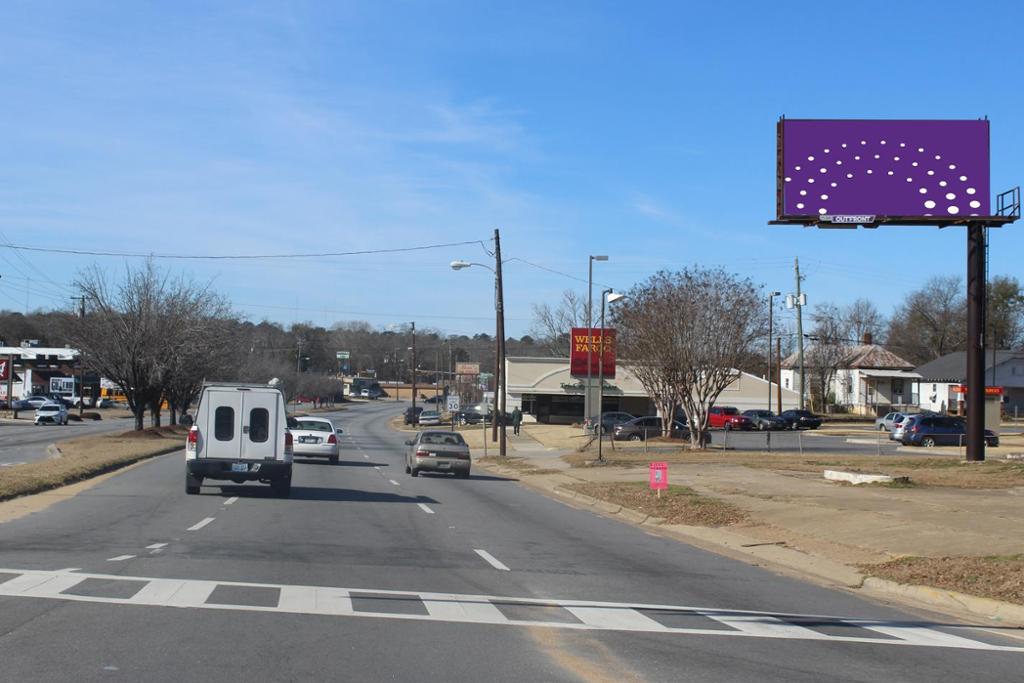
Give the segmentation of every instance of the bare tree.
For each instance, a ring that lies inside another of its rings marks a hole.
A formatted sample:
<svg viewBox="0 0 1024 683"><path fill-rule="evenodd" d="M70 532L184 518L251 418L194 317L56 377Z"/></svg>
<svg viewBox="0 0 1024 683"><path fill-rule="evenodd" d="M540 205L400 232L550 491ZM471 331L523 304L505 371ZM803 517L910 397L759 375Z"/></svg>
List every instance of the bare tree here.
<svg viewBox="0 0 1024 683"><path fill-rule="evenodd" d="M897 307L889 322L887 337L888 345L910 361L919 364L933 360L951 352L966 349L966 301L961 280L954 276L936 276L927 281L923 288L910 293L902 304Z"/></svg>
<svg viewBox="0 0 1024 683"><path fill-rule="evenodd" d="M737 376L736 368L766 336L766 313L762 304L761 288L750 281L718 269L694 268L675 273L662 271L632 288L614 315L624 356L655 401L666 425L671 424L677 405L685 410L693 447L704 447L708 428L708 413L720 394Z"/></svg>
<svg viewBox="0 0 1024 683"><path fill-rule="evenodd" d="M571 328L586 325L586 297L572 290L565 290L560 301L553 306L547 303L533 304L533 322L530 332L536 339L553 357L565 357L569 355L570 342L569 337Z"/></svg>
<svg viewBox="0 0 1024 683"><path fill-rule="evenodd" d="M816 306L812 317L813 327L809 335L812 342L805 352L805 362L809 376L809 386L812 404L819 411L824 411L826 404L837 402L832 390L833 382L838 372L850 355L850 331L843 314L834 304L824 303Z"/></svg>
<svg viewBox="0 0 1024 683"><path fill-rule="evenodd" d="M869 333L876 343L879 343L886 324L885 318L878 310L874 303L867 299L859 298L843 309L841 313L842 322L850 338L859 342L864 339Z"/></svg>

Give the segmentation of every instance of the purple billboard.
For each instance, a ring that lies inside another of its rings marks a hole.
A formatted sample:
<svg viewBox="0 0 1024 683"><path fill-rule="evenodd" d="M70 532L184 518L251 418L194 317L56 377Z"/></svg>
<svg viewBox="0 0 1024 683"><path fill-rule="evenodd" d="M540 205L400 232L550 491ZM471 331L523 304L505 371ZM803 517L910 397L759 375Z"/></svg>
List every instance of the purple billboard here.
<svg viewBox="0 0 1024 683"><path fill-rule="evenodd" d="M990 216L989 157L989 122L985 120L816 120L782 119L779 123L779 141L777 214L779 219L842 222L869 222L867 218L933 218L939 223L972 216Z"/></svg>

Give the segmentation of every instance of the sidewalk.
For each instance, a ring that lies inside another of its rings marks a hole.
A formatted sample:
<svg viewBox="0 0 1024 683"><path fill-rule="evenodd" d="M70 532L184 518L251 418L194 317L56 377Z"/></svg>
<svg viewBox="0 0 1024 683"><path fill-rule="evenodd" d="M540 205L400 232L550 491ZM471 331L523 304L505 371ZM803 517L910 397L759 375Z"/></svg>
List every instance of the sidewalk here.
<svg viewBox="0 0 1024 683"><path fill-rule="evenodd" d="M517 476L524 484L553 496L571 500L724 554L795 571L829 584L851 588L865 587L936 608L978 614L1024 624L1024 607L925 587L910 587L878 579L867 579L859 565L885 562L902 557L941 558L967 556L1018 555L1024 551L1024 524L1019 523L1024 504L1024 486L984 489L921 486L909 488L847 486L825 481L821 472L749 467L741 464L700 461L669 464L669 483L689 487L698 493L734 505L748 513L750 520L725 527L714 528L664 524L639 513L572 492L568 487L581 483L647 482L647 465L572 468L560 457L574 450L547 448L524 431L519 437L510 437L509 455L518 459L513 468L490 462L487 466Z"/></svg>

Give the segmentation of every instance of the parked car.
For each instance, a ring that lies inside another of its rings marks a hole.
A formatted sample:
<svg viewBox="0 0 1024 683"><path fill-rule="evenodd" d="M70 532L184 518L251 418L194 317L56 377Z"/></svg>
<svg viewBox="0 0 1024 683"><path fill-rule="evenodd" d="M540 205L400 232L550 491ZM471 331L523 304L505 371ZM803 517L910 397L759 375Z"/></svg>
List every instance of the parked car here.
<svg viewBox="0 0 1024 683"><path fill-rule="evenodd" d="M905 429L912 424L916 420L924 416L921 414L911 414L913 415L904 414L898 421L894 421L892 429L889 434L889 440L901 442Z"/></svg>
<svg viewBox="0 0 1024 683"><path fill-rule="evenodd" d="M435 410L425 410L420 412L418 418L418 424L422 426L436 426L441 424L441 417L439 412Z"/></svg>
<svg viewBox="0 0 1024 683"><path fill-rule="evenodd" d="M471 470L471 451L460 433L455 432L430 430L421 432L415 438L405 442L408 448L406 456L405 471L415 478L422 471L449 473L461 478L469 478Z"/></svg>
<svg viewBox="0 0 1024 683"><path fill-rule="evenodd" d="M455 415L455 422L462 425L469 425L480 424L488 415L476 412L471 409L466 409L468 410L458 411Z"/></svg>
<svg viewBox="0 0 1024 683"><path fill-rule="evenodd" d="M749 430L753 428L753 424L749 417L740 414L737 408L733 407L724 407L714 406L709 409L708 418L709 427L713 429L721 429L730 430L734 429Z"/></svg>
<svg viewBox="0 0 1024 683"><path fill-rule="evenodd" d="M741 414L751 420L753 427L761 431L770 430L778 430L786 428L786 422L777 416L771 410L747 410Z"/></svg>
<svg viewBox="0 0 1024 683"><path fill-rule="evenodd" d="M664 434L661 416L644 416L616 425L613 429L613 439L621 441L625 440L632 441L642 441L654 437L658 437ZM670 439L690 439L689 427L684 423L677 420L672 422L671 430L666 434ZM708 440L710 444L710 434Z"/></svg>
<svg viewBox="0 0 1024 683"><path fill-rule="evenodd" d="M20 409L26 409L28 408L37 409L45 403L52 402L51 399L46 396L38 395L32 395L22 399L22 405L25 407Z"/></svg>
<svg viewBox="0 0 1024 683"><path fill-rule="evenodd" d="M289 429L293 438L293 456L312 457L327 457L332 464L336 464L339 459L339 448L337 436L343 432L340 428L336 428L330 419L319 417L307 417L303 416L289 420Z"/></svg>
<svg viewBox="0 0 1024 683"><path fill-rule="evenodd" d="M890 412L885 415L876 419L874 424L876 429L880 431L888 431L891 433L896 423L902 420L904 413L898 412Z"/></svg>
<svg viewBox="0 0 1024 683"><path fill-rule="evenodd" d="M37 408L34 421L34 425L47 424L67 425L69 418L67 407L61 403L55 402L49 402L43 404Z"/></svg>
<svg viewBox="0 0 1024 683"><path fill-rule="evenodd" d="M931 447L939 445L946 445L957 446L965 443L967 431L966 423L962 418L933 415L926 415L912 421L904 430L901 441L905 445ZM986 445L994 447L999 445L999 438L990 430L984 430L984 437Z"/></svg>
<svg viewBox="0 0 1024 683"><path fill-rule="evenodd" d="M110 408L116 407L115 402L111 399L107 398L103 398L98 401L96 405L97 408L105 409Z"/></svg>
<svg viewBox="0 0 1024 683"><path fill-rule="evenodd" d="M239 483L254 480L270 484L272 493L281 497L289 497L291 488L294 435L289 431L284 395L278 388L264 385L218 384L203 387L195 414L195 420L187 435L185 484L187 495L198 494L204 478L230 480Z"/></svg>
<svg viewBox="0 0 1024 683"><path fill-rule="evenodd" d="M423 410L424 409L418 406L414 408L412 407L407 408L404 412L404 417L403 421L405 425L413 425L418 424L418 417Z"/></svg>
<svg viewBox="0 0 1024 683"><path fill-rule="evenodd" d="M608 433L613 431L615 426L629 421L635 419L636 416L625 412L617 411L608 411L601 414L601 433ZM591 433L596 433L597 416L593 416L584 421L584 426L585 430Z"/></svg>
<svg viewBox="0 0 1024 683"><path fill-rule="evenodd" d="M779 416L786 424L786 429L818 429L823 422L823 418L815 415L809 411L805 410L794 409L781 412Z"/></svg>

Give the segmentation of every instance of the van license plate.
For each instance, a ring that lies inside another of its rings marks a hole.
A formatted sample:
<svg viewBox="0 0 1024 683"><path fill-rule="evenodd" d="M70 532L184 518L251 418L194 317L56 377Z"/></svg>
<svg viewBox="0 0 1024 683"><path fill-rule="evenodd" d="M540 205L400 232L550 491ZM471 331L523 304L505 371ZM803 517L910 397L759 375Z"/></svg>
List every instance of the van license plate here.
<svg viewBox="0 0 1024 683"><path fill-rule="evenodd" d="M248 463L231 463L231 472L248 472Z"/></svg>

